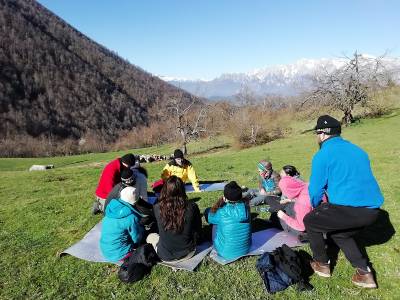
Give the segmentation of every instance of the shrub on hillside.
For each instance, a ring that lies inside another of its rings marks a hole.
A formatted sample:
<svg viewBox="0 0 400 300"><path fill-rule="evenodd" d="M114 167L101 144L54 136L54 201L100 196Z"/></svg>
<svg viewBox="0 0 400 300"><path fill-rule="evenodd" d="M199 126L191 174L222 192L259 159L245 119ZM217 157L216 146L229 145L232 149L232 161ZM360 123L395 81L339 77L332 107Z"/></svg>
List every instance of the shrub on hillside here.
<svg viewBox="0 0 400 300"><path fill-rule="evenodd" d="M59 156L93 152L104 152L109 150L110 148L105 140L100 136L92 134L87 136L79 141L78 140L69 138L65 139L53 138L53 139L43 136L35 138L28 135L20 135L4 138L0 142L0 157L42 157Z"/></svg>
<svg viewBox="0 0 400 300"><path fill-rule="evenodd" d="M152 146L157 145L157 146L174 140L175 134L175 130L172 123L164 122L156 122L158 123L153 123L149 126L143 126L135 128L129 131L124 134L115 142L113 146L113 150L123 150L135 148L139 148Z"/></svg>
<svg viewBox="0 0 400 300"><path fill-rule="evenodd" d="M393 108L400 104L400 91L399 87L393 87L393 88L382 90L376 92L370 96L370 101L367 101L364 106L364 110L361 114L364 116L373 117L377 117L382 116L389 113Z"/></svg>
<svg viewBox="0 0 400 300"><path fill-rule="evenodd" d="M234 138L234 145L239 148L244 148L253 146L263 144L282 137L288 129L288 117L289 113L286 109L273 110L264 110L257 106L248 106L246 107L240 107L234 114L227 127L228 130Z"/></svg>
<svg viewBox="0 0 400 300"><path fill-rule="evenodd" d="M34 138L28 135L19 135L11 137L2 139L0 143L0 157L33 157L46 156L65 155L69 155L77 153L77 144L75 140L71 139L66 139L59 141L54 140L44 137Z"/></svg>

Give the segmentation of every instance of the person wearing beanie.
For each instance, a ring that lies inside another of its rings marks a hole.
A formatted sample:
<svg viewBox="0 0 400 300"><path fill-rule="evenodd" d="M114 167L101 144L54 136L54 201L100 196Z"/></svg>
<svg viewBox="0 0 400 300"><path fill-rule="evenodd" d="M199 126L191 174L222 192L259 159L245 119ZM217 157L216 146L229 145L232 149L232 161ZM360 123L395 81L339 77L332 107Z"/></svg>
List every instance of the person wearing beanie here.
<svg viewBox="0 0 400 300"><path fill-rule="evenodd" d="M180 178L184 183L189 180L192 184L193 188L196 192L200 192L199 183L195 170L191 162L185 159L183 153L179 148L174 151L174 156L172 160L163 168L162 172L161 177L164 182L171 176L176 176Z"/></svg>
<svg viewBox="0 0 400 300"><path fill-rule="evenodd" d="M242 190L240 186L235 181L231 181L224 187L224 195L217 202L214 206L205 210L204 214L206 221L210 224L217 225L216 233L213 239L213 244L216 251L220 257L228 260L237 258L248 253L251 245L251 222L250 209L246 201L243 201Z"/></svg>
<svg viewBox="0 0 400 300"><path fill-rule="evenodd" d="M250 200L250 206L255 206L265 204L270 204L270 202L280 202L281 191L278 184L280 179L280 175L275 171L273 170L272 163L268 161L262 160L257 164L258 178L258 189L249 189L244 195L244 197Z"/></svg>
<svg viewBox="0 0 400 300"><path fill-rule="evenodd" d="M140 172L135 168L130 169L124 168L121 172L121 182L115 185L107 196L104 206L104 213L107 206L112 199L116 199L120 197L120 191L128 186L132 186L136 188L136 192L138 195L138 197L148 203L147 184L147 179L145 175L141 172Z"/></svg>
<svg viewBox="0 0 400 300"><path fill-rule="evenodd" d="M111 262L118 262L128 257L132 252L142 241L144 232L144 228L140 221L142 217L141 213L134 207L139 200L135 187L128 186L121 190L119 198L111 200L106 209L102 224L102 228L100 242L100 249L105 258Z"/></svg>
<svg viewBox="0 0 400 300"><path fill-rule="evenodd" d="M313 156L309 190L311 204L314 210L305 216L304 222L313 255L311 266L318 275L325 277L331 277L329 261L323 236L327 234L339 247L356 270L351 280L355 285L366 288L377 288L376 283L369 267L367 258L363 256L353 236L363 228L373 224L377 219L380 207L384 200L377 182L373 175L367 153L357 146L341 138L341 126L339 121L328 115L324 115L318 118L315 130L320 150ZM328 203L321 203L325 192L328 196Z"/></svg>
<svg viewBox="0 0 400 300"><path fill-rule="evenodd" d="M120 158L117 158L107 164L103 170L100 177L95 193L96 198L93 204L92 211L93 214L97 214L103 212L105 203L107 196L116 184L121 183L121 171L124 169L128 169L136 165L137 157L130 153L126 154Z"/></svg>

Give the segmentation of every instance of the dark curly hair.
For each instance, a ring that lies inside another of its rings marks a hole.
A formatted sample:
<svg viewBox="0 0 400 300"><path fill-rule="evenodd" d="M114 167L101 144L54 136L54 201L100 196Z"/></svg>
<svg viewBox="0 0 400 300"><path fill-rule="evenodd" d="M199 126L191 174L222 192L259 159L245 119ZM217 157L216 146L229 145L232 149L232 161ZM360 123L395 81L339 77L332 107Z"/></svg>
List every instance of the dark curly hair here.
<svg viewBox="0 0 400 300"><path fill-rule="evenodd" d="M161 221L164 228L164 230L171 230L178 233L182 232L184 225L184 214L186 209L187 203L188 198L185 191L185 187L183 181L179 178L175 176L170 176L163 186L159 200L160 214Z"/></svg>

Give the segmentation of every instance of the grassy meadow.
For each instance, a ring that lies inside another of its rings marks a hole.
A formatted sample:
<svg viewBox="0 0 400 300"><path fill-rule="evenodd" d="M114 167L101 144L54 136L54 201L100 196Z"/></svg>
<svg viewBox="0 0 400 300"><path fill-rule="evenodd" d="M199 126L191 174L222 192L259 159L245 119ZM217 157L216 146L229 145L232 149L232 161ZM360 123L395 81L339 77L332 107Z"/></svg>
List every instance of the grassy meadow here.
<svg viewBox="0 0 400 300"><path fill-rule="evenodd" d="M400 299L400 240L398 234L389 236L384 243L384 238L390 230L390 223L381 224L378 229L364 234L366 238L376 240L366 248L377 275L379 290L363 290L352 285L350 278L354 271L341 252L336 266L330 279L321 278L315 275L310 278L315 290L300 293L293 287L272 296L265 293L261 278L255 268L257 257L248 257L226 266L221 266L207 258L202 262L194 273L182 271L174 272L165 266L155 266L149 276L138 283L127 285L120 282L117 277L117 267L111 264L91 263L68 256L59 259L58 254L83 237L102 217L91 215L91 206L99 175L106 162L125 152L33 159L0 159L0 299L59 299L72 298L95 299L131 298L140 299L271 299ZM310 133L298 134L250 149L238 150L227 147L229 140L206 140L189 145L189 151L196 154L189 156L201 180L236 180L241 185L256 187L256 162L261 159L270 159L277 170L287 163L297 166L305 179L309 178L311 159L317 148L315 136ZM400 228L400 213L397 209L400 199L400 181L398 172L400 155L400 110L381 118L363 120L343 130L343 137L359 145L369 153L373 170L385 197L383 208L389 214L391 224L397 232ZM220 192L189 194L191 198L200 197L197 203L202 211L209 206L220 196ZM149 182L157 180L165 162L144 164L149 173ZM173 146L135 150L134 153L167 154L172 152ZM32 164L55 164L54 170L31 172L27 171ZM262 213L256 217L265 220L269 214ZM310 252L309 246L303 246L304 251Z"/></svg>

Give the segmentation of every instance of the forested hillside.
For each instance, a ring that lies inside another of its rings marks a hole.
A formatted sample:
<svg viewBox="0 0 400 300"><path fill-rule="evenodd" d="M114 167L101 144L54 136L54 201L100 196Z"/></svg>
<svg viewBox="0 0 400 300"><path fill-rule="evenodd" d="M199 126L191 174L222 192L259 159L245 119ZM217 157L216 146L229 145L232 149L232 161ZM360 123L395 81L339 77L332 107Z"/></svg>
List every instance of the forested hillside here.
<svg viewBox="0 0 400 300"><path fill-rule="evenodd" d="M11 138L16 135L43 136L57 139L64 138L79 139L89 132L111 141L124 130L130 130L137 126L149 124L153 119L159 119L164 115L167 99L179 97L184 102L191 101L192 96L167 83L122 59L116 54L88 38L33 0L0 0L0 131L3 138Z"/></svg>

